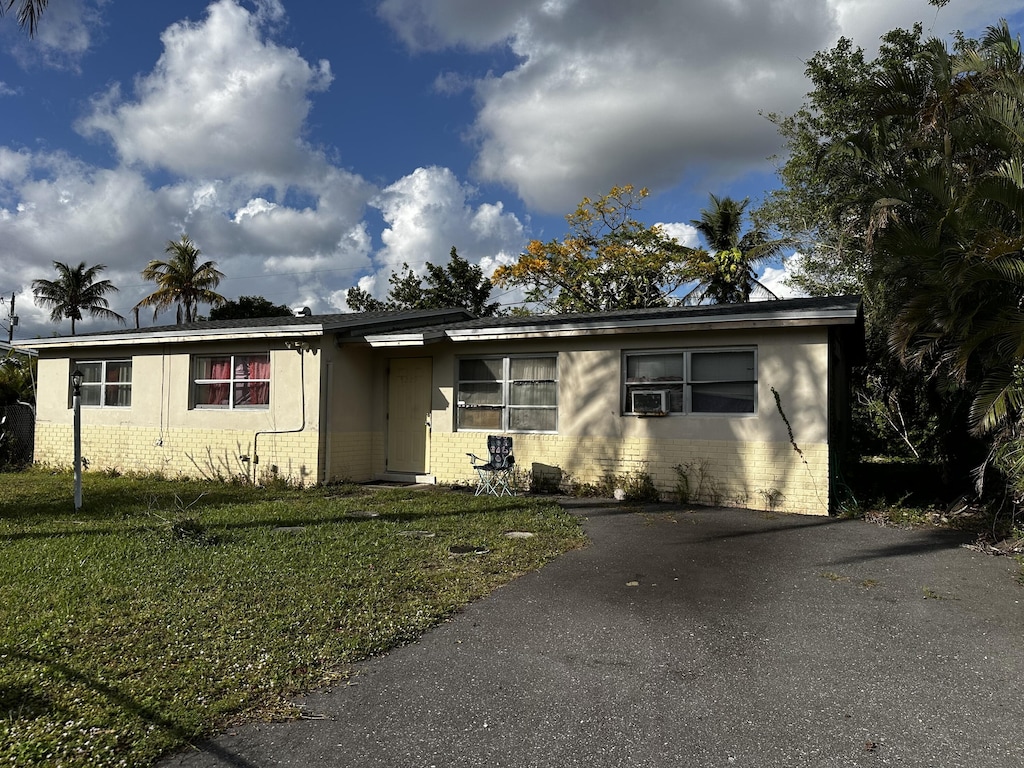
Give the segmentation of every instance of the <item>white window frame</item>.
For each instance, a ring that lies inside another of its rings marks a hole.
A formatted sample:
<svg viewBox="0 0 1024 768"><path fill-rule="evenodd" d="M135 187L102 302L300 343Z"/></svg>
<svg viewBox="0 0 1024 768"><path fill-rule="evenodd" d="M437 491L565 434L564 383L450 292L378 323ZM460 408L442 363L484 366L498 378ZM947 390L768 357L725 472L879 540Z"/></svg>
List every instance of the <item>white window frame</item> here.
<svg viewBox="0 0 1024 768"><path fill-rule="evenodd" d="M559 354L546 352L505 355L496 354L466 355L456 358L455 393L455 430L465 432L483 432L488 433L501 432L517 434L557 434L560 407L558 391L559 373ZM459 370L462 362L468 360L500 360L502 364L502 377L500 381L502 400L500 405L475 407L501 410L501 424L500 428L484 427L465 427L459 425L461 409L472 407L458 399L462 383L490 383L490 380L461 380ZM511 375L512 361L518 359L536 359L539 358L552 358L555 364L555 379L536 380L555 384L555 404L542 406L512 405L511 390L516 381L527 381L520 379L512 379ZM554 411L555 419L555 428L550 430L534 430L514 429L510 427L512 410L538 409Z"/></svg>
<svg viewBox="0 0 1024 768"><path fill-rule="evenodd" d="M99 381L89 382L83 381L81 387L83 408L111 408L126 409L132 407L133 391L133 383L131 379L126 382L110 382L106 381L108 364L127 364L132 377L134 377L133 362L132 358L113 358L107 359L73 360L71 366L71 370L81 370L82 366L93 365L100 365L100 377ZM107 403L107 387L123 388L127 390L129 403L125 405ZM94 389L99 391L99 403L88 402L85 393ZM73 392L69 390L69 409L73 407Z"/></svg>
<svg viewBox="0 0 1024 768"><path fill-rule="evenodd" d="M250 411L269 410L272 393L272 369L268 378L235 378L236 358L266 357L269 371L272 361L270 352L248 352L242 353L208 354L194 354L190 360L190 398L193 410L219 410ZM267 404L237 405L235 401L235 386L239 383L267 383ZM230 358L230 375L228 379L197 378L196 373L199 359ZM198 402L197 389L200 385L215 385L226 384L228 388L228 404L210 404Z"/></svg>
<svg viewBox="0 0 1024 768"><path fill-rule="evenodd" d="M642 416L647 414L633 411L630 392L635 390L642 391L659 390L668 387L683 387L683 410L667 411L666 416L681 416L749 418L758 414L759 406L758 395L759 367L757 346L743 346L738 347L682 348L630 350L623 352L621 371L621 396L620 400L623 416ZM751 411L736 412L694 411L692 404L692 389L694 385L717 383L734 383L751 384L753 391L753 407ZM694 355L717 353L751 353L753 363L753 378L745 380L717 379L713 380L694 380L692 372L692 360ZM628 364L630 358L646 356L666 356L669 355L681 355L683 359L683 379L637 382L629 383L628 378Z"/></svg>

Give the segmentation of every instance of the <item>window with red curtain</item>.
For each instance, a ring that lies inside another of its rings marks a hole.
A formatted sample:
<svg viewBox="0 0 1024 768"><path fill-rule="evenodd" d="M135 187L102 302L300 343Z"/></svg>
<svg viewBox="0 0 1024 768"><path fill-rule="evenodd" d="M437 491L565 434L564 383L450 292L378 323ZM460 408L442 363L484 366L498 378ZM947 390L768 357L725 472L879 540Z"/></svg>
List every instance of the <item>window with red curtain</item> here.
<svg viewBox="0 0 1024 768"><path fill-rule="evenodd" d="M267 408L269 404L270 380L270 353L241 355L201 356L194 358L193 402L196 409L215 408L238 409L253 408Z"/></svg>

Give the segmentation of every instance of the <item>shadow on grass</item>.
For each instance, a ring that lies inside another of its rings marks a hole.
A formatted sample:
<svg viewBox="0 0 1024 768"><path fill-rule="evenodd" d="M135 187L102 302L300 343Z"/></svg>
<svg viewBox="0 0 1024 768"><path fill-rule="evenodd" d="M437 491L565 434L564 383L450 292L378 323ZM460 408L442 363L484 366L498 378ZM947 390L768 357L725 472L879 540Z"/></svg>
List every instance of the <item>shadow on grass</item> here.
<svg viewBox="0 0 1024 768"><path fill-rule="evenodd" d="M377 513L375 517L363 515L354 510L332 515L283 515L270 518L223 523L210 523L203 527L215 534L241 530L314 527L330 525L363 525L382 522L403 524L423 522L432 518L471 516L482 514L501 514L523 511L522 502L511 500L505 503L489 505L485 510L478 507L407 511L382 509L389 501L396 504L409 499L398 498L365 505ZM123 518L117 521L125 524L100 528L84 526L74 529L55 531L22 531L0 535L1 541L13 541L29 539L48 539L93 536L122 535L126 533L159 532L170 530L169 520L151 524L137 518L145 513L139 512L135 518ZM204 510L221 506L212 502L207 505L197 505L188 509L187 516L198 517ZM284 504L302 501L298 499L283 498L277 500ZM229 504L236 505L243 502L234 497ZM48 514L39 517L55 517L51 508ZM91 522L96 522L98 518L94 516ZM425 497L409 497L420 500Z"/></svg>
<svg viewBox="0 0 1024 768"><path fill-rule="evenodd" d="M255 765L210 741L192 742L192 735L179 725L151 707L145 706L128 695L118 688L77 670L63 662L10 648L0 648L0 655L29 662L44 667L51 673L83 686L101 695L132 715L169 733L183 745L191 745L215 756L226 764L238 768L256 768Z"/></svg>

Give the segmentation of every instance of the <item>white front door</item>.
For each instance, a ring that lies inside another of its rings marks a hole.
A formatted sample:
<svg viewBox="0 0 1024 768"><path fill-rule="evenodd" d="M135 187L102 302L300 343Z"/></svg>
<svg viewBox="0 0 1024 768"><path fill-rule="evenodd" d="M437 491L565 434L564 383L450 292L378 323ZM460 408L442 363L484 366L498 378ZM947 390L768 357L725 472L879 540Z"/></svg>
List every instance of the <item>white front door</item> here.
<svg viewBox="0 0 1024 768"><path fill-rule="evenodd" d="M432 359L427 358L391 359L390 364L388 399L388 427L387 472L426 474L429 470L429 460L432 369Z"/></svg>

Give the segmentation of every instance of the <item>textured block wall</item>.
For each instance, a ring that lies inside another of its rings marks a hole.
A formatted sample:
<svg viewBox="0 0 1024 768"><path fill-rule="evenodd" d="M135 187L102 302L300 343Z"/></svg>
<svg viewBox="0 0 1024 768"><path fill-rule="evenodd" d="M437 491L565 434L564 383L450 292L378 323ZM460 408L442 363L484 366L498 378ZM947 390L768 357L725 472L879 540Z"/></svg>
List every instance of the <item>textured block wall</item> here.
<svg viewBox="0 0 1024 768"><path fill-rule="evenodd" d="M563 485L567 482L598 484L606 474L621 475L639 470L650 475L665 499L674 499L679 478L675 466L683 467L692 502L810 514L828 514L828 444L801 445L802 458L789 443L744 443L703 440L675 440L640 438L613 439L592 437L576 438L553 435L514 435L514 452L521 471L561 476ZM431 469L440 483L475 482L476 476L465 453L486 456L486 434L461 432L457 433L435 433L432 438Z"/></svg>
<svg viewBox="0 0 1024 768"><path fill-rule="evenodd" d="M158 429L146 427L89 425L82 428L82 454L89 470L115 470L121 472L156 472L170 477L181 476L216 479L228 479L241 476L263 480L270 476L305 485L317 483L320 479L318 433L314 431L284 434L260 434L257 441L254 431L233 431L217 429ZM36 431L36 462L50 465L70 467L73 463L73 430L71 425L55 423L38 423ZM254 462L254 441L259 461Z"/></svg>

